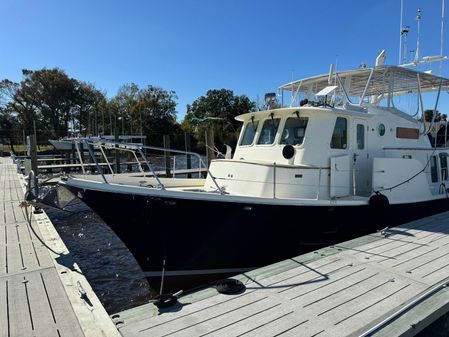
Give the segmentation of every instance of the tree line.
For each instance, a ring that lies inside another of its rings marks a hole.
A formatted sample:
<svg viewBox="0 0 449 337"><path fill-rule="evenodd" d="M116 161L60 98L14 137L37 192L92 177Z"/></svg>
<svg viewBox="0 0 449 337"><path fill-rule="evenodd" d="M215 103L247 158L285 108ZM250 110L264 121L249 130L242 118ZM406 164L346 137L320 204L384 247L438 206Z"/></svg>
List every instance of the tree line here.
<svg viewBox="0 0 449 337"><path fill-rule="evenodd" d="M187 105L184 119L180 124L177 120L177 97L175 92L151 85L142 88L133 83L122 85L115 96L108 98L105 92L97 88L93 84L72 78L59 68L38 70L22 70L23 79L18 83L4 78L0 83L0 140L14 144L23 144L23 136L31 134L35 131L41 144L49 139L55 139L70 135L86 136L91 135L146 135L147 145L162 146L162 135L170 135L172 146L182 148L186 134L192 138L192 143L204 148L205 131L213 128L216 143L235 146L240 125L234 118L238 115L256 110L256 104L244 95L238 96L228 89L214 89Z"/></svg>

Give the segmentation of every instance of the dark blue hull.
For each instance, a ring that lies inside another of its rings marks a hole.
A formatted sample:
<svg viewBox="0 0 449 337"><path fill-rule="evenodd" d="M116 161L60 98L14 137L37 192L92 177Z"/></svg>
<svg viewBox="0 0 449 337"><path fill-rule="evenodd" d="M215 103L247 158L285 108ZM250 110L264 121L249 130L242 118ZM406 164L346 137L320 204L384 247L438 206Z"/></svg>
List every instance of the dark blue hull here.
<svg viewBox="0 0 449 337"><path fill-rule="evenodd" d="M433 214L449 210L449 199L444 200L400 205L392 205L384 209L375 208L369 205L351 206L307 206L247 204L228 202L206 201L163 198L84 190L81 197L113 230L129 249L136 259L153 286L159 282L164 256L166 261L165 267L167 279L199 279L190 285L202 284L208 275L214 278L221 274L236 274L242 271L263 266L289 258L326 246L374 232L379 229L398 225Z"/></svg>

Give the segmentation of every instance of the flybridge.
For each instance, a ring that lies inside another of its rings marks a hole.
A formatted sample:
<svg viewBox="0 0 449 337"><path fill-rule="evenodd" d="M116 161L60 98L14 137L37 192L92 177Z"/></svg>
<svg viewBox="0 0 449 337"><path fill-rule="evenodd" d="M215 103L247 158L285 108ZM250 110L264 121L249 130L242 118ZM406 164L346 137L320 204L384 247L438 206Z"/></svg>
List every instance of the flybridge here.
<svg viewBox="0 0 449 337"><path fill-rule="evenodd" d="M376 67L337 72L333 73L332 68L329 74L324 74L295 81L283 85L278 88L282 98L282 105L284 106L286 92L290 92L291 96L290 107L296 106L300 105L299 99L304 94L309 98L321 92L325 92L329 88L329 94L333 94L334 105L356 104L361 105L368 97L372 97L370 103L375 104L385 97L388 101L388 106L393 106L391 100L392 96L411 94L421 94L427 92L436 92L449 89L449 79L437 76L426 72L422 72L398 66L392 66L382 65ZM339 96L343 98L339 101L335 101L335 96Z"/></svg>

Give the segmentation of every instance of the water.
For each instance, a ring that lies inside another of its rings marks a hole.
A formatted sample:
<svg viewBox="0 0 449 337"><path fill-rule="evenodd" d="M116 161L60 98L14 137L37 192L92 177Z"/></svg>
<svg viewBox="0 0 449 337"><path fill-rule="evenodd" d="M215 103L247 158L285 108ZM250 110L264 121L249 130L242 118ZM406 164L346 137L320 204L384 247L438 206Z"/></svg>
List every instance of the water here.
<svg viewBox="0 0 449 337"><path fill-rule="evenodd" d="M76 200L68 207L68 211L61 211L53 209L45 209L62 239L71 253L75 261L80 267L95 292L108 313L114 313L147 303L153 294L149 285L140 268L132 255L111 229L87 206L81 200Z"/></svg>
<svg viewBox="0 0 449 337"><path fill-rule="evenodd" d="M96 294L107 311L111 314L147 303L157 292L150 287L137 262L127 248L109 227L85 204L81 200L77 199L66 207L66 211L62 211L52 208L45 209L62 239L86 277ZM185 155L179 155L171 159L171 166L180 169L187 168L187 159ZM163 157L151 156L152 167L156 170L165 170L165 161ZM197 168L199 165L197 157L192 156L192 168ZM49 187L44 187L39 190L41 198L48 191ZM41 174L38 178L42 181L50 176ZM130 168L123 164L121 169L125 171ZM198 173L191 176L197 177ZM131 169L136 170L136 166ZM207 159L202 157L203 161Z"/></svg>

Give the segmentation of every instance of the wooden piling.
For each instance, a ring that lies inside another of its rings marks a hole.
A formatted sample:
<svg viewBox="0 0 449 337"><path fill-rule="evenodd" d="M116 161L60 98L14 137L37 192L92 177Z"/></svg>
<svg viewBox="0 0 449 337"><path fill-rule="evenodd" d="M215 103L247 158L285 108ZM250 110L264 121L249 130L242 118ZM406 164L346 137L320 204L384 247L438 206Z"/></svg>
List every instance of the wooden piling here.
<svg viewBox="0 0 449 337"><path fill-rule="evenodd" d="M71 147L71 159L70 163L73 164L77 163L76 162L76 155L75 144L76 143L72 142Z"/></svg>
<svg viewBox="0 0 449 337"><path fill-rule="evenodd" d="M165 166L166 176L167 177L171 177L171 169L170 152L168 151L164 151ZM163 148L169 150L170 148L170 139L169 135L163 135Z"/></svg>
<svg viewBox="0 0 449 337"><path fill-rule="evenodd" d="M205 137L206 150L207 162L208 167L209 167L212 160L215 159L215 154L213 149L215 148L214 139L214 131L212 126L208 126L210 127L206 130Z"/></svg>
<svg viewBox="0 0 449 337"><path fill-rule="evenodd" d="M38 182L37 178L38 172L37 149L37 146L36 135L34 135L36 134L30 135L30 151L31 163L31 167L34 173L34 192L37 197L38 195Z"/></svg>
<svg viewBox="0 0 449 337"><path fill-rule="evenodd" d="M115 144L115 148L117 148L114 150L115 154L115 164L116 168L115 173L119 174L120 172L121 174L120 165L120 157L118 148L118 144ZM116 129L115 139L115 143L118 143L119 141L119 137Z"/></svg>
<svg viewBox="0 0 449 337"><path fill-rule="evenodd" d="M184 134L185 142L185 151L187 152L191 152L191 146L190 133L189 135L186 131ZM192 167L191 159L191 155L190 154L186 154L186 166L189 171ZM189 179L190 178L193 176L190 173L187 175Z"/></svg>

